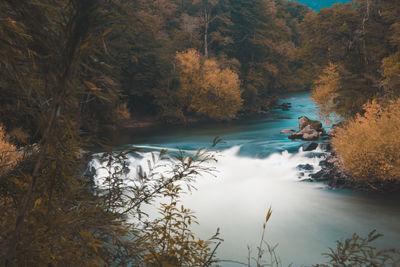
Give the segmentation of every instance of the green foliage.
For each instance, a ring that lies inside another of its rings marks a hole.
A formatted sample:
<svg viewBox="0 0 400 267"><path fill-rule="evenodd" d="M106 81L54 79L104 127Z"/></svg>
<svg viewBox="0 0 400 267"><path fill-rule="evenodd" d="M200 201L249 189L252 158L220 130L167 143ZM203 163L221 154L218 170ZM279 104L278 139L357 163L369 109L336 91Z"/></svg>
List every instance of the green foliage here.
<svg viewBox="0 0 400 267"><path fill-rule="evenodd" d="M335 267L350 266L359 267L364 266L368 267L377 266L397 266L400 262L400 251L394 249L386 250L378 250L370 244L384 235L378 234L374 229L365 239L356 234L342 242L338 240L336 249L330 248L330 252L324 254L329 260L329 264L322 264L314 265L317 267Z"/></svg>

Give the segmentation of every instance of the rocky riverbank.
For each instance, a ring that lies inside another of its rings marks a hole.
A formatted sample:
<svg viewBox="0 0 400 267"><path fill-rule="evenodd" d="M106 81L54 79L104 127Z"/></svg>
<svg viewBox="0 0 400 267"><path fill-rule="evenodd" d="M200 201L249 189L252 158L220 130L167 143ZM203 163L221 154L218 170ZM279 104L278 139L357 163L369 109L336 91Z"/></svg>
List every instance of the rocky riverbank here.
<svg viewBox="0 0 400 267"><path fill-rule="evenodd" d="M324 155L319 163L320 170L315 172L314 166L307 164L300 164L297 168L299 171L299 180L306 182L322 182L326 183L333 188L343 188L354 189L363 191L398 192L400 191L400 182L389 180L386 181L378 180L372 183L364 183L356 179L346 172L339 157L331 148L330 140L334 137L336 131L340 124L333 125L329 131L327 131L322 127L322 123L320 121L312 120L304 116L299 117L299 130L286 129L281 131L281 134L289 134L288 139L297 139L309 141L302 146L303 151L312 152L318 149L322 150L325 155ZM305 176L308 172L309 176Z"/></svg>
<svg viewBox="0 0 400 267"><path fill-rule="evenodd" d="M299 120L299 130L287 129L282 130L280 134L288 134L288 138L294 140L299 139L297 140L309 141L302 146L302 151L312 152L319 148L323 150L325 154L320 162L319 161L320 170L314 173L314 166L307 164L300 164L297 168L299 171L299 178L307 182L324 182L335 188L354 188L354 184L349 175L345 172L339 159L333 151L331 150L330 139L334 136L336 125L332 127L329 131L326 131L320 121L310 119L305 116L302 116L298 118ZM307 179L305 173L310 173Z"/></svg>

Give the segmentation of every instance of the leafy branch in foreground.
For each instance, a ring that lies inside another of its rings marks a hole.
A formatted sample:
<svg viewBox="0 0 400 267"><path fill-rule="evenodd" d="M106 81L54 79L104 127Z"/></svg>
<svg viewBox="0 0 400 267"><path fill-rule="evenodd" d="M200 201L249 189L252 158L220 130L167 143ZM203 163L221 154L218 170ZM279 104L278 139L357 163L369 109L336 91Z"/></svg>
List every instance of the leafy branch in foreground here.
<svg viewBox="0 0 400 267"><path fill-rule="evenodd" d="M170 153L166 150L148 153L152 156L148 159L142 157L140 149L132 149L127 151L102 153L97 156L97 161L100 166L94 193L101 201L103 207L109 212L116 216L127 232L124 236L119 237L118 243L113 242L115 254L116 262L122 265L126 263L135 266L210 266L216 262L215 253L222 241L219 237L219 231L211 238L207 240L197 239L190 228L192 224L197 223L192 211L182 206L178 207L179 199L182 193L182 185L186 185L189 191L194 188L193 183L198 177L206 173L213 173L214 169L209 163L216 161L215 152L205 149L201 149L193 153L187 153L181 150L176 153ZM154 219L149 217L145 211L149 203L152 207L157 199L170 199L169 204L161 203L159 210L161 217ZM133 155L139 162L136 167L130 162ZM214 139L213 146L219 141ZM147 162L147 168L143 167Z"/></svg>
<svg viewBox="0 0 400 267"><path fill-rule="evenodd" d="M314 267L346 267L344 266L361 267L386 266L397 266L400 262L400 251L395 249L378 250L369 243L373 242L384 235L376 233L374 229L365 239L356 234L342 242L337 240L336 250L330 248L330 253L323 253L329 260L329 264L318 264Z"/></svg>
<svg viewBox="0 0 400 267"><path fill-rule="evenodd" d="M97 190L98 194L104 197L106 204L110 210L124 215L128 214L132 216L140 218L144 213L141 209L142 204L149 204L157 198L162 197L166 188L176 182L181 182L185 184L189 190L195 189L192 183L199 176L206 173L212 174L215 168L208 164L216 161L214 152L206 149L200 149L192 155L180 150L176 154L171 154L166 150L162 150L158 153L154 152L151 153L151 159L147 159L147 169L138 164L136 172L131 172L128 167L128 155L139 153L139 149L134 149L117 153L111 152L107 152L98 156L101 166L99 169L105 171L105 176L98 177L99 183Z"/></svg>
<svg viewBox="0 0 400 267"><path fill-rule="evenodd" d="M179 207L178 205L182 190L179 185L169 184L162 192L164 198L169 198L169 203L162 203L159 209L160 218L154 220L147 228L144 237L145 241L146 253L144 259L148 266L210 266L217 261L215 257L216 250L223 240L219 236L219 228L215 235L208 240L197 239L194 234L190 229L191 224L198 224L196 218L191 210L186 208L182 205ZM212 251L211 247L213 244L216 246Z"/></svg>

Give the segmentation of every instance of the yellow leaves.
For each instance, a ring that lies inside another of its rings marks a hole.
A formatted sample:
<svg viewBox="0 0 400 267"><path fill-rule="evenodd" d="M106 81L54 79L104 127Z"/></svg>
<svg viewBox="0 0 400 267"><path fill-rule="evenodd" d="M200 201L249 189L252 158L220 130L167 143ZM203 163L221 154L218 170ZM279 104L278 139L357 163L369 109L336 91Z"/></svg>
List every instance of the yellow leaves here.
<svg viewBox="0 0 400 267"><path fill-rule="evenodd" d="M180 93L185 100L185 105L191 110L195 111L197 115L206 116L213 119L220 120L227 119L235 115L237 111L241 109L243 102L241 96L240 83L238 75L228 68L220 68L218 62L213 59L202 59L200 54L194 48L187 51L177 54L177 60L179 64L180 76Z"/></svg>
<svg viewBox="0 0 400 267"><path fill-rule="evenodd" d="M181 72L186 74L191 73L197 73L200 69L200 54L194 49L190 49L185 52L177 53L176 57L179 63Z"/></svg>
<svg viewBox="0 0 400 267"><path fill-rule="evenodd" d="M389 102L387 105L381 105L375 100L365 105L364 106L365 113L349 121L342 129L338 129L337 133L332 142L334 148L340 157L346 170L354 176L359 182L373 182L379 180L385 180L400 179L400 142L398 135L400 131L400 98Z"/></svg>
<svg viewBox="0 0 400 267"><path fill-rule="evenodd" d="M191 210L186 208L182 205L177 209L177 203L179 203L179 194L182 193L179 185L169 184L163 192L164 196L171 199L168 204L162 203L162 208L159 210L161 217L153 222L150 226L148 231L144 237L144 245L147 252L144 259L148 266L158 266L161 261L163 266L203 266L212 255L210 255L210 247L213 243L209 240L196 239L189 226L193 223L197 223Z"/></svg>
<svg viewBox="0 0 400 267"><path fill-rule="evenodd" d="M34 207L36 208L41 204L42 200L43 199L40 198L36 199L34 203Z"/></svg>
<svg viewBox="0 0 400 267"><path fill-rule="evenodd" d="M340 76L337 65L330 63L329 66L324 69L323 73L314 84L314 88L313 88L311 93L312 99L315 102L319 109L319 115L325 122L330 123L332 122L332 117L336 115L337 109L337 104L335 100L340 95L337 93L341 86L340 81Z"/></svg>
<svg viewBox="0 0 400 267"><path fill-rule="evenodd" d="M272 208L270 207L267 213L265 222L266 224L269 220L272 214Z"/></svg>
<svg viewBox="0 0 400 267"><path fill-rule="evenodd" d="M4 128L0 124L0 175L13 168L18 162L22 157L22 153L12 144L8 141L8 137L5 132Z"/></svg>

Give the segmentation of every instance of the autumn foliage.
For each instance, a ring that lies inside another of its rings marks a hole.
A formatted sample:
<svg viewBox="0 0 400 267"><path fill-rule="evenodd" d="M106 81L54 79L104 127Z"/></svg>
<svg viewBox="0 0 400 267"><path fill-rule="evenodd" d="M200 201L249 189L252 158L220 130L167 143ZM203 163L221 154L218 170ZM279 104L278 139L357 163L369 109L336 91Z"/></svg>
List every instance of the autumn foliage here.
<svg viewBox="0 0 400 267"><path fill-rule="evenodd" d="M204 116L218 120L223 120L228 119L235 115L242 106L240 83L238 75L228 68L221 68L216 60L212 59L204 59L194 48L187 51L177 54L177 59L179 66L180 95L182 96L184 104L190 111L194 111L197 115Z"/></svg>
<svg viewBox="0 0 400 267"><path fill-rule="evenodd" d="M372 187L376 186L376 181L400 181L400 139L397 137L400 130L400 99L391 101L386 105L378 104L376 100L364 105L365 113L349 121L343 128L339 129L335 137L332 142L334 149L340 157L345 168L354 178L357 182L364 183Z"/></svg>
<svg viewBox="0 0 400 267"><path fill-rule="evenodd" d="M338 91L340 88L340 76L336 65L330 63L328 67L323 70L323 74L314 82L314 87L312 90L312 98L315 103L319 109L319 114L325 121L330 122L332 116L335 116L338 108L337 97L339 96Z"/></svg>
<svg viewBox="0 0 400 267"><path fill-rule="evenodd" d="M163 266L167 267L171 266L211 266L215 261L214 254L211 247L218 241L223 241L218 236L218 231L211 239L207 240L198 239L190 228L194 224L198 224L196 218L191 210L186 208L182 205L179 206L180 198L183 192L179 185L169 184L163 191L164 198L170 199L169 203L161 203L159 210L160 218L155 219L150 225L149 229L144 236L145 241L143 245L146 249L144 260L148 266Z"/></svg>
<svg viewBox="0 0 400 267"><path fill-rule="evenodd" d="M9 170L19 161L22 156L22 155L13 144L10 143L2 125L0 125L0 175L1 175L8 170Z"/></svg>

